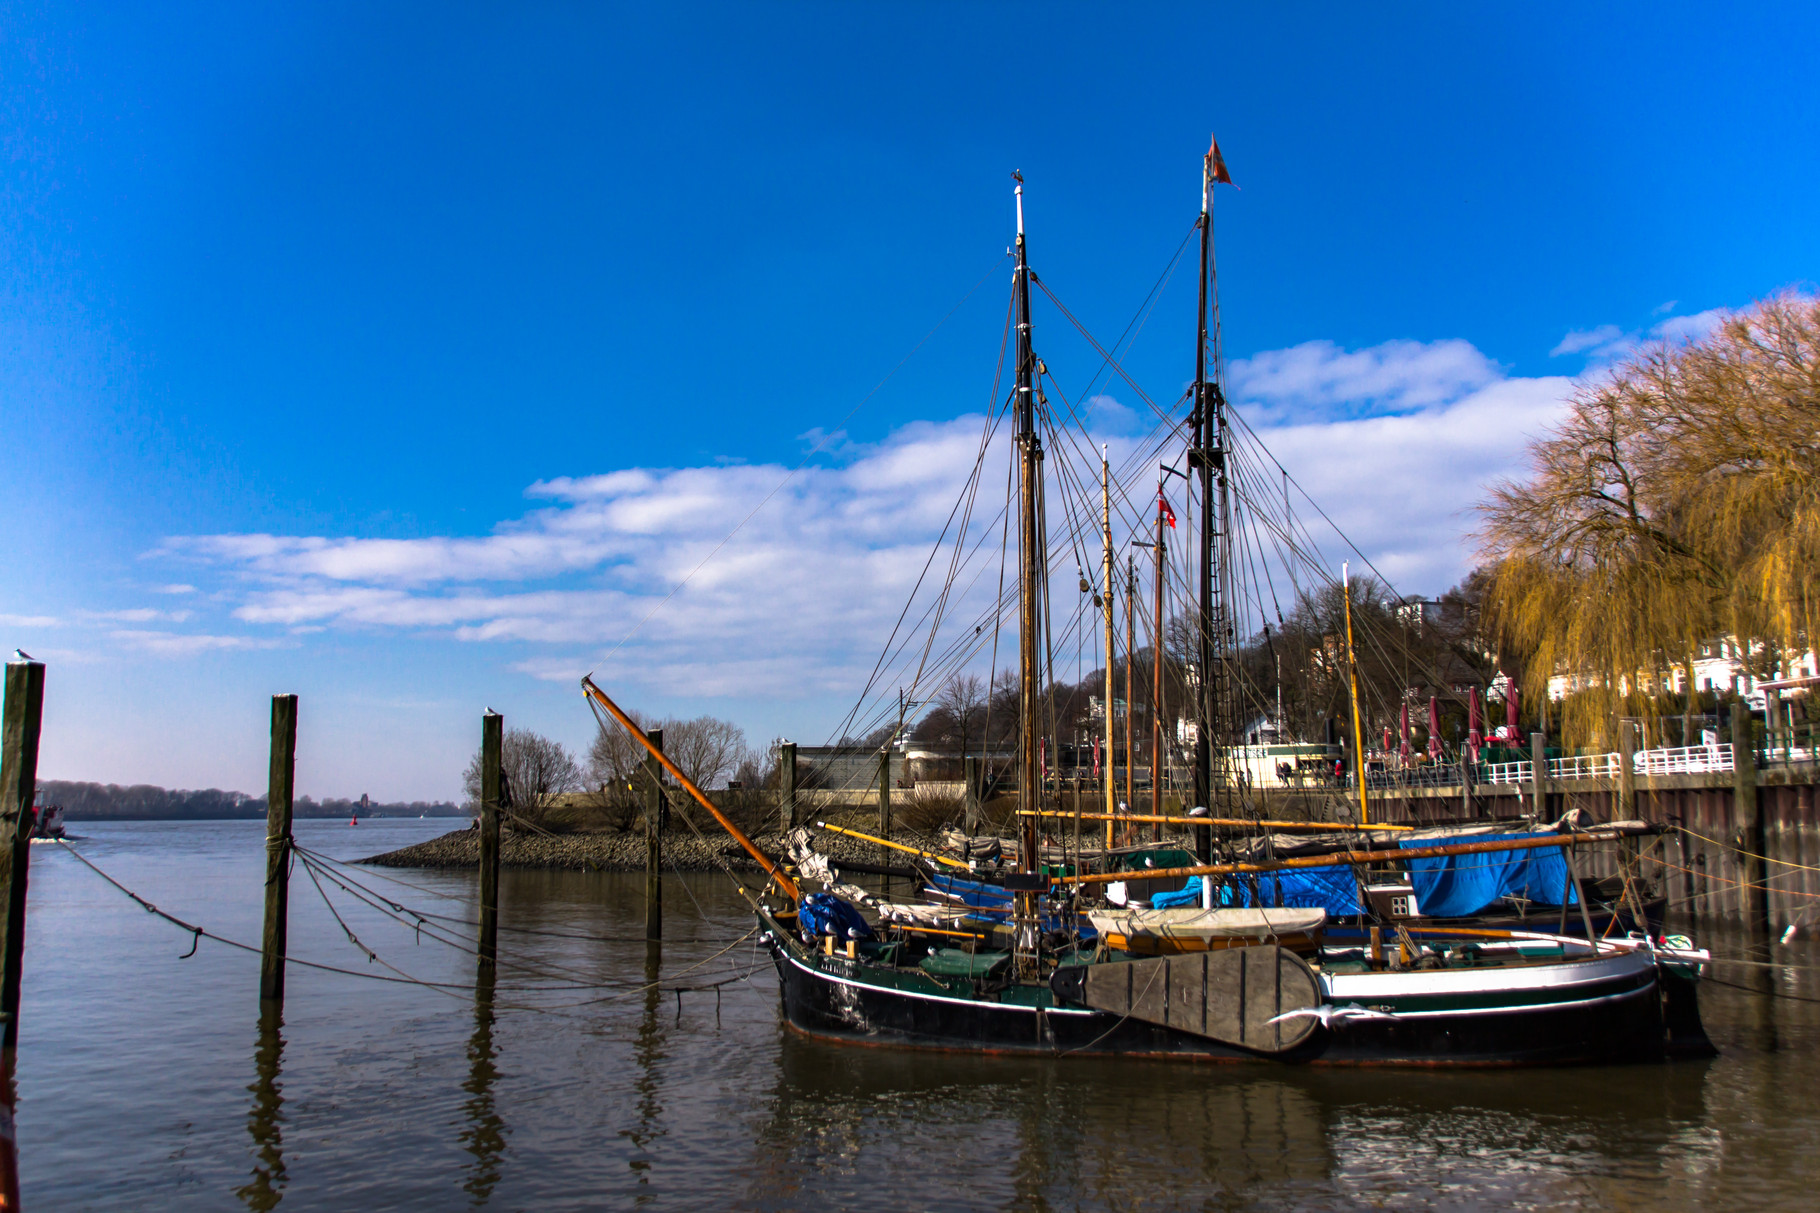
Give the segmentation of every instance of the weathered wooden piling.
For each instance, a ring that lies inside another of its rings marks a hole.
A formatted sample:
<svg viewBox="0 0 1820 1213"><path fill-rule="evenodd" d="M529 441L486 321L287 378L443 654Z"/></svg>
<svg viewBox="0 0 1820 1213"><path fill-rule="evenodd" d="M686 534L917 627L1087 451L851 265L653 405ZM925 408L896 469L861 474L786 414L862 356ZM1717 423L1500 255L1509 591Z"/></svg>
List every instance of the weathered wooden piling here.
<svg viewBox="0 0 1820 1213"><path fill-rule="evenodd" d="M1770 927L1766 876L1767 834L1759 804L1754 743L1751 714L1742 701L1735 701L1730 709L1734 768L1734 818L1737 828L1738 865L1743 887L1743 914L1753 950L1766 950Z"/></svg>
<svg viewBox="0 0 1820 1213"><path fill-rule="evenodd" d="M1538 822L1545 817L1547 809L1547 780L1546 735L1541 732L1533 732L1531 736L1532 774L1532 812Z"/></svg>
<svg viewBox="0 0 1820 1213"><path fill-rule="evenodd" d="M792 742L783 742L779 748L779 778L780 800L779 820L781 829L787 833L801 824L801 813L797 803L797 745Z"/></svg>
<svg viewBox="0 0 1820 1213"><path fill-rule="evenodd" d="M1619 776L1618 780L1619 802L1618 817L1623 820L1635 820L1638 815L1635 772L1634 768L1637 743L1635 724L1630 721L1621 721L1619 725Z"/></svg>
<svg viewBox="0 0 1820 1213"><path fill-rule="evenodd" d="M981 785L978 757L966 756L963 762L964 788L964 805L963 814L964 828L969 837L979 832L981 813Z"/></svg>
<svg viewBox="0 0 1820 1213"><path fill-rule="evenodd" d="M878 806L878 833L881 838L890 838L892 818L891 789L891 749L888 744L880 753L878 784L879 791ZM891 864L894 856L887 847L879 846L879 862L881 866Z"/></svg>
<svg viewBox="0 0 1820 1213"><path fill-rule="evenodd" d="M663 769L654 754L644 760L646 857L645 876L645 939L658 942L662 937L662 841L666 815L666 803L662 785ZM661 751L664 738L662 729L650 729L647 734L654 746ZM793 779L794 749L792 745L791 764Z"/></svg>
<svg viewBox="0 0 1820 1213"><path fill-rule="evenodd" d="M271 706L266 853L265 910L262 943L260 994L262 1002L281 1003L284 997L285 959L288 943L288 879L291 856L298 696L293 694L273 696Z"/></svg>
<svg viewBox="0 0 1820 1213"><path fill-rule="evenodd" d="M497 953L501 819L503 781L503 715L489 711L483 717L481 768L480 838L480 899L478 953L480 965L490 967L496 963Z"/></svg>
<svg viewBox="0 0 1820 1213"><path fill-rule="evenodd" d="M42 710L45 667L39 661L16 661L6 666L3 719L0 729L0 850L0 916L0 1011L0 1047L9 1053L17 1046L24 946L28 872Z"/></svg>

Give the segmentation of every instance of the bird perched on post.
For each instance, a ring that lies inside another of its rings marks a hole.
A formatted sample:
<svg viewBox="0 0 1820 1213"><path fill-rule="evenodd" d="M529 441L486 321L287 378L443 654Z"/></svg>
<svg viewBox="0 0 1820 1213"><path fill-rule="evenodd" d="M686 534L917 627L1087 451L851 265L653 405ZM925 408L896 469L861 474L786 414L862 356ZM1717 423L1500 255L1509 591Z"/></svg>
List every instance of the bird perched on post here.
<svg viewBox="0 0 1820 1213"><path fill-rule="evenodd" d="M35 661L35 659L21 649L15 648L15 658L24 661Z"/></svg>

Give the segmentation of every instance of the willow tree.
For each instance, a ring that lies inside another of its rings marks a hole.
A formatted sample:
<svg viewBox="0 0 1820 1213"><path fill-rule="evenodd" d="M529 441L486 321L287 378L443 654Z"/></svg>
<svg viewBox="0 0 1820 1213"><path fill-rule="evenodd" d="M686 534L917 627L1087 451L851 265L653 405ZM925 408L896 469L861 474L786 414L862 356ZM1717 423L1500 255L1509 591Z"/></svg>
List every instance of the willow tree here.
<svg viewBox="0 0 1820 1213"><path fill-rule="evenodd" d="M1578 692L1564 704L1562 728L1573 741L1608 746L1621 700L1641 697L1648 710L1679 668L1692 688L1692 655L1703 640L1730 634L1770 669L1812 642L1820 576L1820 300L1787 293L1724 318L1708 335L1692 342L1654 344L1576 391L1564 422L1531 445L1532 475L1496 486L1483 509L1482 547L1495 572L1486 607L1496 635L1523 658L1525 694L1544 695L1550 676L1564 673Z"/></svg>

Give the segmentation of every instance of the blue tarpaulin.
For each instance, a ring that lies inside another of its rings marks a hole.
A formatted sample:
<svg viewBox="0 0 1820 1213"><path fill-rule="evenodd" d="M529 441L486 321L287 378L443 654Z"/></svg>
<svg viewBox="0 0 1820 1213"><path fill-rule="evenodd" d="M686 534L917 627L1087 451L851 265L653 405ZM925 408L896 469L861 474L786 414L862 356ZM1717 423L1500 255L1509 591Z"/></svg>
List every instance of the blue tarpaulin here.
<svg viewBox="0 0 1820 1213"><path fill-rule="evenodd" d="M1515 896L1546 905L1572 904L1576 903L1561 848L1550 847L1511 851L1478 853L1408 860L1419 911L1426 916L1450 918L1479 914L1502 898ZM1547 837L1543 834L1522 833L1472 836L1458 841L1480 843ZM1432 840L1400 840L1401 848L1434 846Z"/></svg>
<svg viewBox="0 0 1820 1213"><path fill-rule="evenodd" d="M830 894L816 893L805 898L799 908L798 921L805 934L814 937L832 935L839 939L869 939L873 937L873 931L856 909L850 904Z"/></svg>
<svg viewBox="0 0 1820 1213"><path fill-rule="evenodd" d="M1259 908L1321 908L1332 918L1361 914L1357 882L1350 866L1327 867L1287 870L1243 878L1245 883L1223 884L1217 891L1215 902L1222 907ZM1182 890L1154 895L1150 900L1153 907L1199 905L1201 897L1201 878L1193 876ZM1250 883L1256 881L1255 894Z"/></svg>

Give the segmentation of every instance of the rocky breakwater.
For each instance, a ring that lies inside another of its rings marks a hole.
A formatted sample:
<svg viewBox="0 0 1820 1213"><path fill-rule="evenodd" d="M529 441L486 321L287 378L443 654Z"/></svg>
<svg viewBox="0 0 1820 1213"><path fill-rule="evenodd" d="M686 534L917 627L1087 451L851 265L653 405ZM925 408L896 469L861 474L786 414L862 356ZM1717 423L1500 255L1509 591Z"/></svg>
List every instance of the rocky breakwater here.
<svg viewBox="0 0 1820 1213"><path fill-rule="evenodd" d="M646 867L645 835L633 832L545 834L511 831L502 833L501 867L640 872ZM471 827L360 861L378 866L458 869L479 867L479 833ZM726 865L741 871L759 872L758 864L729 838L716 836L670 835L662 840L664 869L688 872L720 871ZM823 831L816 831L815 848L837 862L880 863L878 845ZM784 838L775 832L754 839L767 854L784 856ZM899 829L890 837L907 846L930 847L931 839ZM888 864L907 865L911 856L892 852Z"/></svg>

